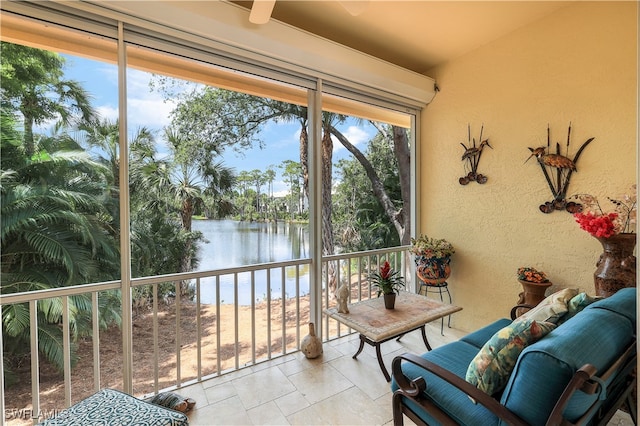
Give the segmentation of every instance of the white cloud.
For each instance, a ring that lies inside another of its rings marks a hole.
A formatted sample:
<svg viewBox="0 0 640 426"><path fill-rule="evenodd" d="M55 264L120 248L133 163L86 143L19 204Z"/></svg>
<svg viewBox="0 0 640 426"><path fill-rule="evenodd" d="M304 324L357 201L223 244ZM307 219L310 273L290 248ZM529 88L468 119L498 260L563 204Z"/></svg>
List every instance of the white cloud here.
<svg viewBox="0 0 640 426"><path fill-rule="evenodd" d="M128 124L129 128L136 128L144 126L153 130L160 129L170 124L169 114L175 108L175 101L165 101L160 93L150 91L149 83L151 79L152 75L145 72L132 69L129 69L127 73L127 106Z"/></svg>
<svg viewBox="0 0 640 426"><path fill-rule="evenodd" d="M127 104L128 128L135 128L143 126L153 130L157 130L169 125L170 123L169 115L175 106L175 103L170 101L166 102L161 99L154 96L140 97L133 97L129 96Z"/></svg>
<svg viewBox="0 0 640 426"><path fill-rule="evenodd" d="M372 137L364 130L360 127L352 125L348 127L345 131L342 131L343 134L347 139L350 143L356 146L364 142L368 142ZM345 148L339 141L333 138L334 142L334 152Z"/></svg>
<svg viewBox="0 0 640 426"><path fill-rule="evenodd" d="M106 120L115 122L119 118L119 113L118 108L110 105L103 105L96 108L98 114L102 120Z"/></svg>

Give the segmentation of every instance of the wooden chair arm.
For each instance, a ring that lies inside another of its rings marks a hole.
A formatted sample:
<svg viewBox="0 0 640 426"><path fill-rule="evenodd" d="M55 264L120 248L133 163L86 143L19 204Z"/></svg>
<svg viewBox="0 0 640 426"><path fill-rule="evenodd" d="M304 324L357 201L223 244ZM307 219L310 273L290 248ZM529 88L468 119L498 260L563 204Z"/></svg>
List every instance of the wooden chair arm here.
<svg viewBox="0 0 640 426"><path fill-rule="evenodd" d="M395 357L392 363L392 373L400 389L395 392L400 392L405 396L410 398L422 406L426 405L420 399L420 395L426 388L426 380L422 376L410 381L403 373L401 367L403 361L409 362L418 366L432 373L446 381L466 394L473 400L482 405L497 416L509 424L514 426L527 425L521 418L507 409L495 399L458 376L434 363L413 354L405 353L405 354Z"/></svg>
<svg viewBox="0 0 640 426"><path fill-rule="evenodd" d="M634 340L621 356L605 371L599 377L597 381L592 380L598 371L592 364L586 364L577 371L558 400L547 422L547 426L556 425L563 419L562 415L569 401L576 391L580 390L589 395L599 392L604 392L608 399L613 398L617 400L613 403L600 407L599 410L611 410L604 415L607 420L618 408L635 387L636 382L633 371L637 366L636 340ZM606 389L600 389L601 384L610 381L613 375L617 377L612 380ZM583 417L587 417L594 409L593 406ZM582 424L581 419L575 424Z"/></svg>
<svg viewBox="0 0 640 426"><path fill-rule="evenodd" d="M589 379L595 375L597 371L595 367L591 364L587 364L582 367L576 372L560 397L550 415L546 424L547 426L560 425L563 419L562 414L568 402L575 392L577 390L581 388Z"/></svg>

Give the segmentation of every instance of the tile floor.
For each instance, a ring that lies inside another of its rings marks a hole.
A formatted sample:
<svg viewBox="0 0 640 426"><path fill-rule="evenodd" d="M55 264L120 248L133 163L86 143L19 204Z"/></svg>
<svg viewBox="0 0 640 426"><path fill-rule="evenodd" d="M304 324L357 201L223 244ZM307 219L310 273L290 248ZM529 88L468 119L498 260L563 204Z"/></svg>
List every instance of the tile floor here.
<svg viewBox="0 0 640 426"><path fill-rule="evenodd" d="M351 359L359 344L358 336L354 334L323 344L323 357L313 360L306 359L302 353L295 353L197 384L182 388L178 392L197 401L196 407L189 415L190 425L392 425L391 394L389 386L380 370L373 347L366 345L357 360ZM426 351L419 332L414 332L404 336L400 342L393 340L382 344L383 357L388 369L394 356L405 352L422 353ZM433 348L461 337L465 333L445 327L444 336L440 336L440 322L427 326L427 335ZM611 419L609 426L632 426L631 418L623 412ZM411 421L405 418L405 424L412 425Z"/></svg>

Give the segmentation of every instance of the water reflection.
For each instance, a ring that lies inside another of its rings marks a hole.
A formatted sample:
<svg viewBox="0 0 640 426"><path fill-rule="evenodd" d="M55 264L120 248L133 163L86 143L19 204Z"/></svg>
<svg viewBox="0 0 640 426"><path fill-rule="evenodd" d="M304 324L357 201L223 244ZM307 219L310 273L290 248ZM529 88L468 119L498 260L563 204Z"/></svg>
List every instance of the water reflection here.
<svg viewBox="0 0 640 426"><path fill-rule="evenodd" d="M230 220L195 220L192 225L193 230L202 232L207 242L201 243L198 254L200 261L198 269L199 271L305 258L309 257L308 225L302 224L242 222ZM251 273L238 274L238 304L249 305L251 301ZM222 303L234 303L234 283L233 276L225 276L220 279L220 298ZM207 304L216 303L215 278L206 278L201 280L201 302ZM256 271L255 276L255 299L259 301L267 296L267 271ZM296 277L295 268L287 268L285 272L285 297L293 297L296 293L295 281ZM282 294L281 281L281 269L270 271L272 298L280 298ZM308 265L302 265L300 269L300 296L309 293Z"/></svg>

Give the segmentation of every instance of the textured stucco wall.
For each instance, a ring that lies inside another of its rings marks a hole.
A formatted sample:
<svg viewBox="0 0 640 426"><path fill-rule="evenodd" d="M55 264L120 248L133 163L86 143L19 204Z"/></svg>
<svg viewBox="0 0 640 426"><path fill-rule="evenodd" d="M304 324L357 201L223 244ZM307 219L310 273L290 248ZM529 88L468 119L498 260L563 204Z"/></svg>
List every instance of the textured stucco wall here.
<svg viewBox="0 0 640 426"><path fill-rule="evenodd" d="M449 282L455 304L464 308L451 319L456 328L471 330L496 318L507 316L521 289L514 276L518 266L533 266L547 272L554 285L551 289L578 287L593 295L593 273L602 246L574 223L572 216L562 210L543 215L537 206L551 199L551 192L537 163L532 160L523 165L530 152L527 148L546 145L546 130L549 123L553 143L560 142L564 150L568 125L572 123L570 158L589 137L596 138L584 151L571 180L569 194L588 192L602 199L623 194L637 178L637 17L637 2L576 2L526 27L429 72L441 90L422 115L422 132L419 156L419 202L420 230L431 236L450 240L457 250L452 262L453 272ZM493 150L485 148L478 171L489 177L484 186L473 182L461 187L457 179L464 174L460 142L467 143L467 124L471 125L472 137L478 138L482 123Z"/></svg>

